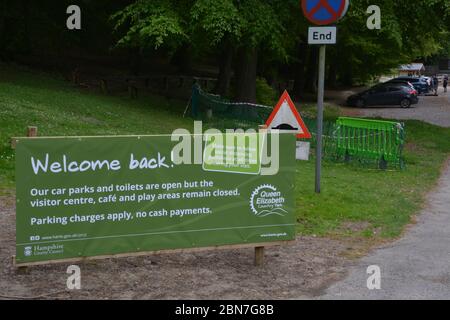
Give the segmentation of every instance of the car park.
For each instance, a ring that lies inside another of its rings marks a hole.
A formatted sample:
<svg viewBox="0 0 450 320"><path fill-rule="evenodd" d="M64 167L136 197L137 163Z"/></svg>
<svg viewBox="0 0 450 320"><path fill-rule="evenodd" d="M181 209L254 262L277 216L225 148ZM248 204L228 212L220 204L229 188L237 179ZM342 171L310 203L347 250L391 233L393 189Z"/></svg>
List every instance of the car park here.
<svg viewBox="0 0 450 320"><path fill-rule="evenodd" d="M429 92L431 87L431 85L428 78L426 77L409 77L403 76L405 77L398 77L388 81L387 83L404 83L408 82L413 85L416 90L417 90L418 94L425 94Z"/></svg>
<svg viewBox="0 0 450 320"><path fill-rule="evenodd" d="M351 96L347 100L347 105L361 108L371 106L379 106L386 105L399 106L403 108L408 108L412 105L418 103L418 94L416 89L407 84L399 83L383 83L385 84L380 84L362 92Z"/></svg>

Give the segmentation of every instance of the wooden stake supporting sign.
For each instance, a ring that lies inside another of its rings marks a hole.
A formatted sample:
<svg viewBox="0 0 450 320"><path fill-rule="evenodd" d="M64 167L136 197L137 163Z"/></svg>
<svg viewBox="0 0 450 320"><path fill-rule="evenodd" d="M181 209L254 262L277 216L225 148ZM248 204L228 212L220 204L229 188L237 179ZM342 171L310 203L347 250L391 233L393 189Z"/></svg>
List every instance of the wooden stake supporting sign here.
<svg viewBox="0 0 450 320"><path fill-rule="evenodd" d="M38 128L35 126L28 126L27 129L27 137L37 137L38 133ZM11 147L12 149L16 149L17 141L20 138L16 137L12 137L14 138L11 138Z"/></svg>
<svg viewBox="0 0 450 320"><path fill-rule="evenodd" d="M37 137L38 133L38 128L34 126L29 126L27 129L27 137Z"/></svg>
<svg viewBox="0 0 450 320"><path fill-rule="evenodd" d="M264 255L265 247L261 246L262 247L255 247L255 266L262 266L264 262Z"/></svg>
<svg viewBox="0 0 450 320"><path fill-rule="evenodd" d="M38 133L38 128L35 126L28 126L27 129L27 137L37 137ZM17 273L22 274L27 272L28 271L28 267L26 266L16 266L15 263L15 256L12 257L13 265L15 265L17 269ZM14 150L15 149L17 142L17 138L12 138L11 141L11 146Z"/></svg>

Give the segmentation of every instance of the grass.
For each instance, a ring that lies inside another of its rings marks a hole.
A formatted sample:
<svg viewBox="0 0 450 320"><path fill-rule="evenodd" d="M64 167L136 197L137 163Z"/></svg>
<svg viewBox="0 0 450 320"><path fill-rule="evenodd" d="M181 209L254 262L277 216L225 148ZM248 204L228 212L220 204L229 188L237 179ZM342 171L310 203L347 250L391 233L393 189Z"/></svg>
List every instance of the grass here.
<svg viewBox="0 0 450 320"><path fill-rule="evenodd" d="M70 84L65 82L60 79L18 68L0 65L0 189L11 188L14 184L14 173L13 152L10 147L10 138L14 136L25 136L27 126L37 126L39 136L101 135L132 134L168 134L177 128L189 128L193 125L190 120L181 118L186 102L178 101L172 101L156 96L148 96L137 99L130 99L126 97L114 97L88 93L75 88Z"/></svg>
<svg viewBox="0 0 450 320"><path fill-rule="evenodd" d="M325 162L323 167L322 194L314 194L314 161L297 163L297 186L296 197L299 234L308 235L348 237L366 237L374 240L397 237L423 204L425 195L435 184L439 176L441 167L450 154L450 129L441 128L417 121L407 121L406 171L381 171L335 163ZM10 147L10 137L24 135L27 126L34 125L38 127L40 136L77 135L156 134L171 133L173 129L182 127L190 129L193 121L181 117L186 102L170 100L156 96L148 96L133 100L126 97L106 96L87 92L75 88L61 79L19 68L0 64L0 193L10 192L14 187L14 154ZM324 118L330 120L339 115L339 108L329 107ZM307 107L301 110L314 115L313 107Z"/></svg>
<svg viewBox="0 0 450 320"><path fill-rule="evenodd" d="M332 121L334 122L340 115L341 117L341 111L339 107L335 105L324 104L324 121ZM317 114L317 110L316 105L299 103L296 103L297 108L301 111L302 116L305 116L311 118L315 118Z"/></svg>
<svg viewBox="0 0 450 320"><path fill-rule="evenodd" d="M417 121L406 121L407 136L404 154L406 163L406 170L384 171L338 163L324 162L322 172L322 191L320 195L314 193L314 165L313 161L298 163L297 186L298 230L300 234L314 235L359 236L378 238L393 238L399 236L406 225L411 222L411 217L423 207L426 195L436 184L441 172L442 167L450 155L450 128L443 128ZM336 113L333 108L332 114Z"/></svg>

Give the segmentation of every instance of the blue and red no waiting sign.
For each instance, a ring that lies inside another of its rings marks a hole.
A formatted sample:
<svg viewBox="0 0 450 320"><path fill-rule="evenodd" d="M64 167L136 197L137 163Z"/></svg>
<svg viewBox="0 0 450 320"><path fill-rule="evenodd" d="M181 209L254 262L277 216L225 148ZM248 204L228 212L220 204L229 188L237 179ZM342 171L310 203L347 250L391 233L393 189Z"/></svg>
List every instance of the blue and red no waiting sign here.
<svg viewBox="0 0 450 320"><path fill-rule="evenodd" d="M302 0L302 8L305 16L308 20L317 25L327 25L336 22L343 17L346 13L348 9L349 4L349 0Z"/></svg>

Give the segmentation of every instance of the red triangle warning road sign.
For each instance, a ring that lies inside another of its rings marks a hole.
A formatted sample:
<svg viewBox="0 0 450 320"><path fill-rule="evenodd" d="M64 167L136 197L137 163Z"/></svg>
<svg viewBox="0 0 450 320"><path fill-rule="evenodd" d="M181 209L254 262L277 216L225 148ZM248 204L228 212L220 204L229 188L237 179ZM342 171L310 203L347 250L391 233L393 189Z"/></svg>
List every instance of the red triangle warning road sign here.
<svg viewBox="0 0 450 320"><path fill-rule="evenodd" d="M290 97L287 91L285 91L266 122L267 129L292 130L298 133L296 138L301 138L310 139L311 135L309 131Z"/></svg>

